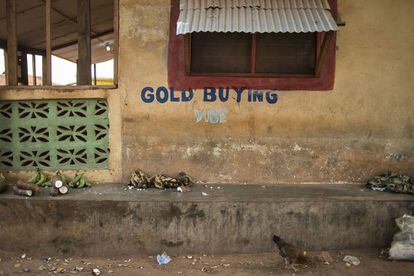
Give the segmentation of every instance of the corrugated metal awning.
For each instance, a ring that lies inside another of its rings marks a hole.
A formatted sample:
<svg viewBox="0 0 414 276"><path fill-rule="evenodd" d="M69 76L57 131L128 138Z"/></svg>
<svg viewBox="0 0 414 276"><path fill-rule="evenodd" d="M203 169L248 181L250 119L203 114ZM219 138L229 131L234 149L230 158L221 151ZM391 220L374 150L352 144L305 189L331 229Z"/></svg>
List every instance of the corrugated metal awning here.
<svg viewBox="0 0 414 276"><path fill-rule="evenodd" d="M177 34L185 34L195 32L233 32L256 33L297 33L318 32L337 31L338 27L331 13L329 3L325 0L180 0L180 13L177 25Z"/></svg>

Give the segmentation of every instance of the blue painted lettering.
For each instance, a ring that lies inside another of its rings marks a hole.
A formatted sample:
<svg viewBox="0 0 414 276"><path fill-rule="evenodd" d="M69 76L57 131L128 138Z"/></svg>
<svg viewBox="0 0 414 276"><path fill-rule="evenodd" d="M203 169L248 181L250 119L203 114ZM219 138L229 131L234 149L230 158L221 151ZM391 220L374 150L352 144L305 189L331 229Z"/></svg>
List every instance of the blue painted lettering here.
<svg viewBox="0 0 414 276"><path fill-rule="evenodd" d="M182 101L183 102L188 102L192 100L194 95L193 89L190 88L188 91L184 90L183 89L181 93Z"/></svg>
<svg viewBox="0 0 414 276"><path fill-rule="evenodd" d="M159 103L164 103L168 101L168 89L165 87L159 87L156 91L156 98Z"/></svg>
<svg viewBox="0 0 414 276"><path fill-rule="evenodd" d="M233 88L235 91L237 95L236 102L239 103L241 102L242 94L245 89L243 88L239 88L233 87Z"/></svg>
<svg viewBox="0 0 414 276"><path fill-rule="evenodd" d="M180 100L180 98L175 96L174 91L175 93L174 88L171 88L171 92L170 90L171 96L171 102L179 102Z"/></svg>
<svg viewBox="0 0 414 276"><path fill-rule="evenodd" d="M216 101L217 98L216 93L216 89L214 88L206 88L208 87L204 88L204 99L203 97L204 102L212 102Z"/></svg>
<svg viewBox="0 0 414 276"><path fill-rule="evenodd" d="M219 98L221 102L225 102L228 101L230 92L230 88L228 87L224 88L220 87L218 91Z"/></svg>
<svg viewBox="0 0 414 276"><path fill-rule="evenodd" d="M153 96L154 89L150 87L144 87L142 90L141 94L141 98L143 102L148 103L152 103L154 100L154 94Z"/></svg>
<svg viewBox="0 0 414 276"><path fill-rule="evenodd" d="M276 92L269 91L267 92L266 93L266 99L269 104L276 104L278 100L278 94L277 96Z"/></svg>

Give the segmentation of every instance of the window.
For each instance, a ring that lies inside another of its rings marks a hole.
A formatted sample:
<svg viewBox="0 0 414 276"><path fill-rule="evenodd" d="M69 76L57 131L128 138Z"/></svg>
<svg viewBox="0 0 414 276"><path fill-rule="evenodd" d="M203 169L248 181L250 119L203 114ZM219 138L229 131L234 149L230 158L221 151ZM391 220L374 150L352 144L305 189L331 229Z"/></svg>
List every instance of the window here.
<svg viewBox="0 0 414 276"><path fill-rule="evenodd" d="M274 34L259 34L255 35L256 41L255 73L272 74L303 74L314 75L316 68L316 57L317 37L316 33L291 33L283 34L278 33Z"/></svg>
<svg viewBox="0 0 414 276"><path fill-rule="evenodd" d="M5 85L16 86L62 85L69 86L84 85L88 86L93 85L114 86L117 82L117 55L118 41L117 36L118 0L37 0L29 1L7 0L0 0L0 49L4 51L4 63L5 71L3 77Z"/></svg>
<svg viewBox="0 0 414 276"><path fill-rule="evenodd" d="M337 10L336 0L316 0L312 1L286 0L282 6L278 0L261 1L254 4L241 4L230 0L203 2L199 0L172 0L169 49L168 74L169 85L177 89L199 88L215 86L220 87L241 87L253 89L308 90L331 90L334 84L335 64L335 44L338 27L335 21Z"/></svg>
<svg viewBox="0 0 414 276"><path fill-rule="evenodd" d="M316 70L317 40L317 33L260 34L230 33L231 34L219 33L196 33L191 34L190 51L188 59L191 74L212 74L235 75L240 74L249 75L272 74L276 75L283 74L314 75Z"/></svg>
<svg viewBox="0 0 414 276"><path fill-rule="evenodd" d="M195 33L191 35L191 65L190 63L191 73L249 73L251 61L250 59L251 49L251 38L248 34L234 33L230 34L214 33Z"/></svg>

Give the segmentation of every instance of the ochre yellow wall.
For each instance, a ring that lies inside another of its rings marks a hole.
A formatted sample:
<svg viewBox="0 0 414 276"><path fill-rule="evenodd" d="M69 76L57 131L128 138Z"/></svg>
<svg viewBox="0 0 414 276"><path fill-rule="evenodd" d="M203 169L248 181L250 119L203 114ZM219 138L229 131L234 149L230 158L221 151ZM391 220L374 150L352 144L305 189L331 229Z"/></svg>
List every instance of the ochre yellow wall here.
<svg viewBox="0 0 414 276"><path fill-rule="evenodd" d="M279 103L275 105L231 101L224 103L206 103L202 101L202 91L197 91L195 99L189 103L144 104L140 98L140 90L146 86L167 86L167 57L169 18L169 0L122 0L120 8L121 19L120 26L121 53L120 58L120 88L122 92L123 118L123 166L124 178L133 169L140 168L151 173L161 172L173 174L181 170L187 171L197 179L211 182L288 183L304 182L308 183L327 182L360 182L373 173L388 169L414 174L413 160L414 110L412 106L414 99L413 61L414 26L411 19L414 9L414 2L401 0L339 0L339 11L347 26L339 30L335 89L331 92L279 92ZM203 108L227 109L227 123L214 125L196 122L194 110Z"/></svg>
<svg viewBox="0 0 414 276"><path fill-rule="evenodd" d="M398 0L338 0L339 13L347 25L338 31L336 77L334 90L329 92L279 91L279 102L275 105L263 103L248 103L245 99L239 104L233 99L225 103L205 103L202 99L202 91L196 91L193 101L186 103L144 104L139 95L144 86L156 87L167 86L167 66L170 0L120 0L120 25L119 84L118 89L68 92L60 92L53 90L8 90L0 92L0 99L19 98L99 97L108 98L110 106L110 143L111 149L110 170L88 173L103 182L125 181L132 170L139 168L151 174L158 173L174 174L182 170L187 172L199 181L231 183L333 183L338 182L355 183L365 181L368 176L386 170L393 170L414 175L414 77L414 27L411 17L414 12L414 1ZM226 124L197 123L194 109L227 109Z"/></svg>

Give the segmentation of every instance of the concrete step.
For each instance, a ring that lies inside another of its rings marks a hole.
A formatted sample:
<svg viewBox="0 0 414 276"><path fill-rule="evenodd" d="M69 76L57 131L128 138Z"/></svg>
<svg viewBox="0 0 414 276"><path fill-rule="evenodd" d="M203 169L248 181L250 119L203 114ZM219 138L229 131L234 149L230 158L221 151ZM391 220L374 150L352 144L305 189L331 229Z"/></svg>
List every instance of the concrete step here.
<svg viewBox="0 0 414 276"><path fill-rule="evenodd" d="M269 252L276 249L270 238L274 232L288 241L310 250L333 249L351 249L388 246L397 230L394 220L406 213L412 214L414 209L414 196L370 191L357 185L280 185L264 187L253 185L221 185L195 186L192 192L183 194L172 191L148 190L142 191L125 189L125 184L100 185L84 190L72 190L69 195L53 198L46 195L46 191L32 198L22 198L9 193L0 195L0 250L32 252L39 254L69 254L103 256L112 256L124 254L154 254L165 250L171 254L184 254L197 253L215 254ZM206 192L209 196L203 196L201 192Z"/></svg>

